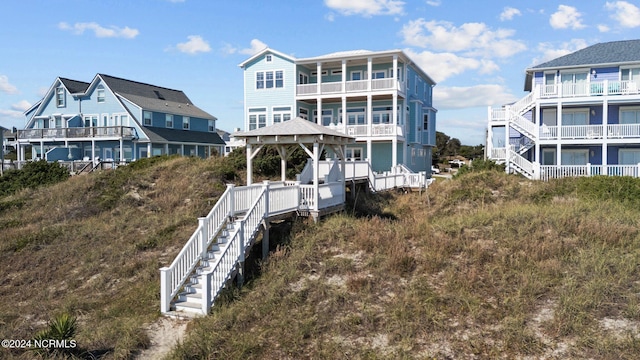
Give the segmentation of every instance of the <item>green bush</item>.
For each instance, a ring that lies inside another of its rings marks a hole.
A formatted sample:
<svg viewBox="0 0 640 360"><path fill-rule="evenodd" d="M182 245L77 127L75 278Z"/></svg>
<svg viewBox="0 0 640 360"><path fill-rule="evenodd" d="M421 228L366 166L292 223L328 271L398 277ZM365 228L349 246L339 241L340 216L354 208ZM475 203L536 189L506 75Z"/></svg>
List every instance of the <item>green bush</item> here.
<svg viewBox="0 0 640 360"><path fill-rule="evenodd" d="M504 172L506 167L502 164L496 164L493 160L483 159L477 159L472 161L471 165L463 165L458 171L455 176L461 176L468 173L472 172L485 171L495 171Z"/></svg>
<svg viewBox="0 0 640 360"><path fill-rule="evenodd" d="M35 188L44 185L48 185L60 182L65 180L70 176L68 171L69 170L57 163L50 163L44 160L39 161L34 161L26 163L20 170L11 170L6 172L0 179L0 196L4 196L12 194L24 188Z"/></svg>

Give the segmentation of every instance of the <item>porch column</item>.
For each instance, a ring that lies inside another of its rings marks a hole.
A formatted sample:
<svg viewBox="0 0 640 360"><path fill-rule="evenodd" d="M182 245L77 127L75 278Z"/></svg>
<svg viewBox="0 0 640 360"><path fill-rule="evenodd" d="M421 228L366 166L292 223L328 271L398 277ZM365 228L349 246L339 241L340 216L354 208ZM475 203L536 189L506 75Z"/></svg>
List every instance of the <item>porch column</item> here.
<svg viewBox="0 0 640 360"><path fill-rule="evenodd" d="M367 98L366 116L367 126L367 136L371 136L372 134L372 95L368 93Z"/></svg>
<svg viewBox="0 0 640 360"><path fill-rule="evenodd" d="M164 145L164 154L167 155L169 154L169 145L170 144L166 143Z"/></svg>
<svg viewBox="0 0 640 360"><path fill-rule="evenodd" d="M315 120L316 124L322 125L322 99L323 98L319 97L317 99L317 115Z"/></svg>
<svg viewBox="0 0 640 360"><path fill-rule="evenodd" d="M341 101L342 99L342 105L341 103L342 109L342 115L341 113L342 119L339 120L344 133L347 134L347 129L346 131L347 125L347 115L346 110L347 112L347 106L346 97L347 96L343 95ZM341 114L337 115L340 116L340 115Z"/></svg>
<svg viewBox="0 0 640 360"><path fill-rule="evenodd" d="M367 59L367 71L368 73L366 77L367 83L367 91L371 91L372 87L372 59L373 58L369 57Z"/></svg>
<svg viewBox="0 0 640 360"><path fill-rule="evenodd" d="M505 169L506 173L510 173L510 151L511 149L509 141L510 135L510 129L508 120L505 124L505 140L504 138L505 146Z"/></svg>
<svg viewBox="0 0 640 360"><path fill-rule="evenodd" d="M485 143L485 159L492 159L492 155L493 141L493 126L489 125L487 129ZM491 113L491 107L489 107L489 119L491 119L490 115Z"/></svg>
<svg viewBox="0 0 640 360"><path fill-rule="evenodd" d="M318 142L314 142L313 147L313 169L314 177L313 181L314 191L314 210L318 213L319 207L319 163L320 151Z"/></svg>
<svg viewBox="0 0 640 360"><path fill-rule="evenodd" d="M94 161L95 161L96 156L95 155L95 141L96 140L92 139L91 144L91 160Z"/></svg>
<svg viewBox="0 0 640 360"><path fill-rule="evenodd" d="M602 175L608 175L607 169L608 161L608 99L605 95L603 103L602 122L603 129L602 130L603 134L602 155L601 163L602 165ZM605 89L607 88L606 81L605 83Z"/></svg>
<svg viewBox="0 0 640 360"><path fill-rule="evenodd" d="M539 102L536 102L535 111L536 125L536 132L534 140L535 147L534 156L534 161L540 164L541 162L540 146L539 141L539 137L540 127L542 124L541 114L541 110Z"/></svg>
<svg viewBox="0 0 640 360"><path fill-rule="evenodd" d="M125 161L124 157L123 140L121 137L119 141L120 153L120 160L119 158L120 163L124 163Z"/></svg>
<svg viewBox="0 0 640 360"><path fill-rule="evenodd" d="M253 150L252 148L252 144L248 142L247 142L246 146L246 150L247 170L247 186L251 185L252 183L252 159L251 154Z"/></svg>
<svg viewBox="0 0 640 360"><path fill-rule="evenodd" d="M392 134L393 134L392 145L392 166L395 167L398 163L398 155L397 151L398 137L399 135L397 129L398 129L397 124L398 123L397 118L398 114L397 107L397 90L394 90L392 97L392 124L393 129ZM394 55L394 74L396 74L397 62L397 57L398 56Z"/></svg>
<svg viewBox="0 0 640 360"><path fill-rule="evenodd" d="M46 155L44 151L44 143L41 139L40 144L40 152L41 156L40 160L46 160Z"/></svg>
<svg viewBox="0 0 640 360"><path fill-rule="evenodd" d="M317 93L319 96L322 92L322 64L321 62L317 62Z"/></svg>
<svg viewBox="0 0 640 360"><path fill-rule="evenodd" d="M347 73L347 69L346 60L343 59L341 64L342 74L341 72L342 89L341 93L346 93L346 85ZM343 106L343 113L345 111Z"/></svg>
<svg viewBox="0 0 640 360"><path fill-rule="evenodd" d="M343 184L342 189L343 189L342 196L342 204L346 203L346 158L346 150L347 146L345 145L339 145L341 150L342 155L341 158L341 175Z"/></svg>
<svg viewBox="0 0 640 360"><path fill-rule="evenodd" d="M561 153L562 131L562 103L560 100L557 107L557 137L556 141L558 141L556 152L556 162L557 166L561 166Z"/></svg>
<svg viewBox="0 0 640 360"><path fill-rule="evenodd" d="M150 158L152 157L152 144L150 141L147 145L147 157Z"/></svg>

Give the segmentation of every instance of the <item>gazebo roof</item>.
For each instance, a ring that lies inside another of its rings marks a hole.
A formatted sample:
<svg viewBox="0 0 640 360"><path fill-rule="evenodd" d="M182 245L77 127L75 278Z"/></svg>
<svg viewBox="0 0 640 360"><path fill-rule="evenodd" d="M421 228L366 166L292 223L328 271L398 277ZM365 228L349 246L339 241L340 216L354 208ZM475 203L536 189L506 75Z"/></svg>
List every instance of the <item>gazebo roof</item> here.
<svg viewBox="0 0 640 360"><path fill-rule="evenodd" d="M298 117L292 120L253 130L244 132L237 132L232 135L236 138L243 139L249 144L278 144L319 143L330 145L341 145L355 142L355 138L304 119Z"/></svg>

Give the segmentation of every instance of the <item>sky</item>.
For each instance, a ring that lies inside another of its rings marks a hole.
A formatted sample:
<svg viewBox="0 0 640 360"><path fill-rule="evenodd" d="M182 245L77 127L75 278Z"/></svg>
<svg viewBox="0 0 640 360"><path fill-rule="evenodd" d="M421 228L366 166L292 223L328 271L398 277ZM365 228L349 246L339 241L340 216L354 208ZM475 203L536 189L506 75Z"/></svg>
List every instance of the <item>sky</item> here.
<svg viewBox="0 0 640 360"><path fill-rule="evenodd" d="M434 107L438 110L436 129L469 145L484 144L489 106L498 107L524 97L524 72L527 68L597 43L640 38L640 0L613 1L583 0L506 1L498 0L233 0L21 0L0 1L0 126L23 128L25 123L24 111L41 99L58 77L90 82L99 73L184 91L194 104L218 118L217 127L228 132L243 126L243 71L237 65L266 47L300 58L313 57L335 52L360 49L376 51L401 49L437 82L434 92Z"/></svg>

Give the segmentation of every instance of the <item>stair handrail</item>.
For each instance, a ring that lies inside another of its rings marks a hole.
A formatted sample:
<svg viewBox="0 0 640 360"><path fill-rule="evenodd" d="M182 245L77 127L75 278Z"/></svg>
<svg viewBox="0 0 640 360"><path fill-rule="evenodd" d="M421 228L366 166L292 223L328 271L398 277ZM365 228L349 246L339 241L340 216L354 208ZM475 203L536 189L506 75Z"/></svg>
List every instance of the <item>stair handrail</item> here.
<svg viewBox="0 0 640 360"><path fill-rule="evenodd" d="M161 311L164 313L168 312L171 300L175 297L201 259L203 253L210 244L215 234L219 231L230 214L232 195L234 189L233 185L229 185L207 216L200 219L198 226L187 242L172 262L170 266L161 268Z"/></svg>
<svg viewBox="0 0 640 360"><path fill-rule="evenodd" d="M512 162L525 172L526 174L522 173L530 179L534 174L534 167L533 163L529 161L525 158L520 155L511 148L509 149L510 155L510 161Z"/></svg>
<svg viewBox="0 0 640 360"><path fill-rule="evenodd" d="M252 204L245 217L240 223L240 227L230 234L229 243L211 265L207 273L212 275L205 278L211 279L212 283L204 285L210 292L206 298L211 302L203 305L206 313L216 298L226 282L233 269L239 261L244 261L244 253L246 248L250 243L257 232L262 221L268 210L268 186L264 186L263 189Z"/></svg>
<svg viewBox="0 0 640 360"><path fill-rule="evenodd" d="M538 138L536 133L537 127L535 123L514 112L511 108L508 108L509 117L511 122L526 132L526 134L522 134L534 139Z"/></svg>
<svg viewBox="0 0 640 360"><path fill-rule="evenodd" d="M533 91L528 94L513 104L511 106L512 111L519 115L523 115L524 113L530 109L531 105L533 105L534 104L537 97L537 91Z"/></svg>

